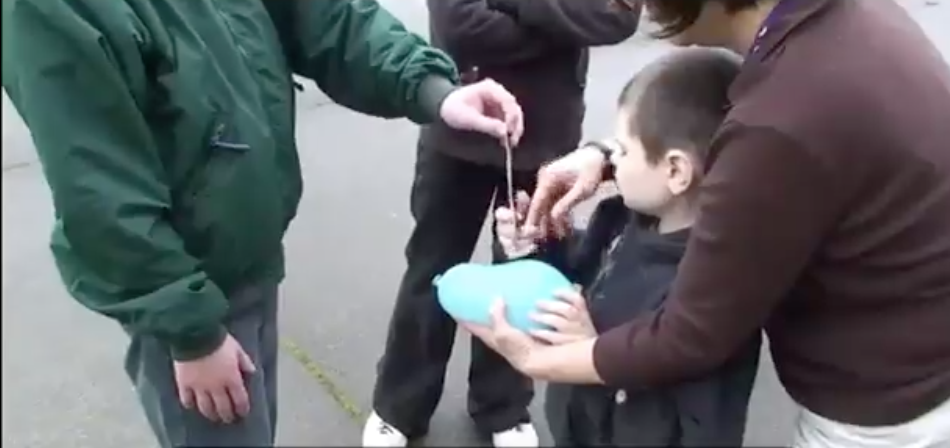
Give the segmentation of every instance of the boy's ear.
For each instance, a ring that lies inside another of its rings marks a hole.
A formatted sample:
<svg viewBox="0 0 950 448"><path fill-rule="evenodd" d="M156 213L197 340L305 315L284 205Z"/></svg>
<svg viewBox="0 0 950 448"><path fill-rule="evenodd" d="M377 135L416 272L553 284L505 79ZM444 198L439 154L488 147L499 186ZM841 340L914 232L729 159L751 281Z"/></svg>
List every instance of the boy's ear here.
<svg viewBox="0 0 950 448"><path fill-rule="evenodd" d="M695 166L694 161L688 152L678 149L672 149L666 152L665 158L668 169L668 186L672 194L679 195L684 193L691 188L695 180Z"/></svg>

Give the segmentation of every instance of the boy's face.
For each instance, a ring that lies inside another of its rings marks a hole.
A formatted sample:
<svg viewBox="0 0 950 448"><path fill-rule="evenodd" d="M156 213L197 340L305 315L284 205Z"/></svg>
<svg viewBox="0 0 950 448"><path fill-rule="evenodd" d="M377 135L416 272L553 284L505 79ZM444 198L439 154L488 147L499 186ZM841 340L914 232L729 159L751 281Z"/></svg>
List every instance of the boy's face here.
<svg viewBox="0 0 950 448"><path fill-rule="evenodd" d="M611 163L616 167L615 174L616 184L627 207L641 213L656 216L668 209L689 190L693 182L694 168L692 158L683 150L669 149L657 163L651 163L639 138L632 134L629 127L630 115L628 111L621 110L618 114L615 130L615 137L619 147L611 155Z"/></svg>

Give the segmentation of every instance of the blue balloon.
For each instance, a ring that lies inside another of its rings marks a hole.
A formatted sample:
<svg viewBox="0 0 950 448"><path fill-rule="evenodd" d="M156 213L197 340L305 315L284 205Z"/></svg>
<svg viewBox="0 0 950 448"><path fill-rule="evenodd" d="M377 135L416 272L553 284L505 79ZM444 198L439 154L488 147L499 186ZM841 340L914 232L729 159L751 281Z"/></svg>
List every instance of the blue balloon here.
<svg viewBox="0 0 950 448"><path fill-rule="evenodd" d="M524 331L545 328L528 317L536 310L538 301L552 300L556 291L570 288L573 284L561 272L549 264L536 260L526 259L491 265L464 263L452 267L434 281L439 302L443 309L456 320L481 324L490 324L490 306L499 298L503 299L506 305L506 316L512 326Z"/></svg>

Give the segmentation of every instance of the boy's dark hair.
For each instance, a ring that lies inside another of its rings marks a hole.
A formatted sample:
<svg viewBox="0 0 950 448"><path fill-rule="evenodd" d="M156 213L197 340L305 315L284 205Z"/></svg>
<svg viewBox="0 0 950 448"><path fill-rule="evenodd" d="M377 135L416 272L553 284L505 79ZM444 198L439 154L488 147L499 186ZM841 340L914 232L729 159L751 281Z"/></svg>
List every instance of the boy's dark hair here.
<svg viewBox="0 0 950 448"><path fill-rule="evenodd" d="M618 106L630 114L628 129L642 142L648 163L656 163L672 148L691 152L700 164L705 163L708 146L729 110L728 89L740 70L741 60L737 55L722 50L690 48L677 51L648 65L631 79L623 89L618 100Z"/></svg>
<svg viewBox="0 0 950 448"><path fill-rule="evenodd" d="M660 30L653 35L659 38L668 38L680 34L694 24L707 4L718 3L722 5L728 13L732 13L753 7L767 0L646 0L645 8L649 15L651 20L660 25Z"/></svg>

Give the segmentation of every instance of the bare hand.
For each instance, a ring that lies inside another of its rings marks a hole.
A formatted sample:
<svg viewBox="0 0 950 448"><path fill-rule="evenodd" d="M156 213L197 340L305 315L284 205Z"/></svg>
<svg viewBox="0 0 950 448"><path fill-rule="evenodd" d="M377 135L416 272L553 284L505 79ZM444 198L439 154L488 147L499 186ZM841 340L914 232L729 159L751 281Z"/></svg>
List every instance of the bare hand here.
<svg viewBox="0 0 950 448"><path fill-rule="evenodd" d="M515 97L501 85L491 79L486 79L479 82L460 87L451 93L444 99L440 109L440 115L443 121L452 128L479 132L491 135L503 142L507 141L513 146L517 145L523 133L524 127L522 110Z"/></svg>
<svg viewBox="0 0 950 448"><path fill-rule="evenodd" d="M518 191L515 200L516 204L514 210L507 207L500 207L495 210L494 217L495 228L498 240L506 256L511 259L525 256L537 250L536 240L538 236L537 232L519 228L519 223L525 218L531 199L525 191Z"/></svg>
<svg viewBox="0 0 950 448"><path fill-rule="evenodd" d="M246 416L250 410L250 401L245 385L243 375L254 373L256 369L250 357L236 340L229 334L220 347L214 352L202 358L190 361L175 361L174 366L180 401L183 407L187 409L197 408L200 413L210 420L231 423L237 419Z"/></svg>
<svg viewBox="0 0 950 448"><path fill-rule="evenodd" d="M564 290L555 294L556 300L545 301L538 304L538 312L532 315L532 319L541 324L552 328L552 330L535 330L531 332L532 336L553 345L562 345L589 339L598 336L587 307L586 299L576 290Z"/></svg>
<svg viewBox="0 0 950 448"><path fill-rule="evenodd" d="M524 227L528 229L535 229L543 235L555 234L562 235L569 230L564 224L569 213L575 205L593 195L602 180L604 167L608 162L599 150L592 148L581 148L539 169L537 186L531 201Z"/></svg>
<svg viewBox="0 0 950 448"><path fill-rule="evenodd" d="M522 373L529 375L528 368L532 355L539 349L543 347L543 343L535 339L529 335L511 326L507 319L504 301L499 299L491 307L491 325L483 325L465 322L460 322L460 325L472 334L482 340L485 344L504 357L514 368Z"/></svg>

